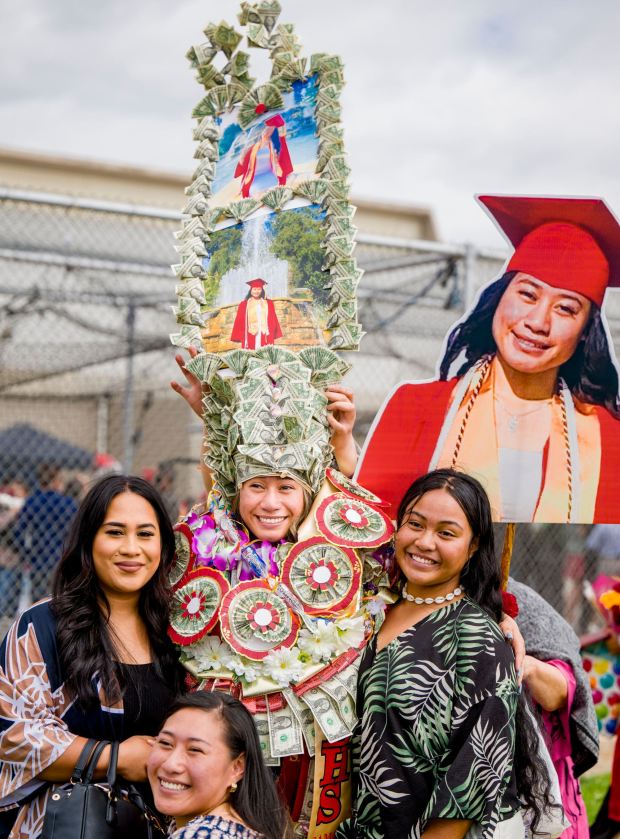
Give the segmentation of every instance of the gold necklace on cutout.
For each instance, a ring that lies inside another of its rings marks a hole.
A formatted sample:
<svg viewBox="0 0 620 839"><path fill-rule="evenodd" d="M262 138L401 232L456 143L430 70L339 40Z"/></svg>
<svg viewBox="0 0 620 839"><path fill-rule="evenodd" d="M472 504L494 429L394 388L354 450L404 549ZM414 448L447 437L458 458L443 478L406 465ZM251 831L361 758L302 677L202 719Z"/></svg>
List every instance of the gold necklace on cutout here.
<svg viewBox="0 0 620 839"><path fill-rule="evenodd" d="M571 399L572 408L572 398L569 390L563 379L559 376L557 393L560 397L560 402L562 417L562 427L568 482L568 490L567 523L572 522L573 504L573 458L569 427L567 405L567 399ZM457 436L451 462L451 468L455 468L466 428L469 421L472 409L490 369L493 356L487 356L481 362L477 374L477 380L470 395Z"/></svg>

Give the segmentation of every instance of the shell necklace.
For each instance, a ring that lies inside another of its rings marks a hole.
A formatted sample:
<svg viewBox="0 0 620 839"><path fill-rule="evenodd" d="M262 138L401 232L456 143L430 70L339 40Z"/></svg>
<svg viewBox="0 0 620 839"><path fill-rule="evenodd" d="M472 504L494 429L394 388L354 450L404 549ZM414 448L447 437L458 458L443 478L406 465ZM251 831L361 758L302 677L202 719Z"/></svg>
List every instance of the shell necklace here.
<svg viewBox="0 0 620 839"><path fill-rule="evenodd" d="M459 586L452 591L444 595L434 597L427 597L425 598L409 594L407 590L407 583L405 582L403 586L401 594L402 598L408 601L419 605L426 604L441 604L452 601L456 597L463 593L463 589Z"/></svg>

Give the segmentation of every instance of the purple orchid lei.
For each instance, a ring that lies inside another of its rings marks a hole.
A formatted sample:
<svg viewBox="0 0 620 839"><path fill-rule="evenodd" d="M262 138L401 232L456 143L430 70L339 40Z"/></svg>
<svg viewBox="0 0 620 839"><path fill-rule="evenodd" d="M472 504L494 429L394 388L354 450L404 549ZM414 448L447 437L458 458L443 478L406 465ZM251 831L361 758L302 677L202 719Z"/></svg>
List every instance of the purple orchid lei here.
<svg viewBox="0 0 620 839"><path fill-rule="evenodd" d="M248 534L230 515L216 504L210 503L208 512L200 513L192 511L186 521L192 532L193 536L191 547L196 558L195 567L208 566L230 575L233 571L237 571L237 578L241 581L280 574L275 558L277 546L268 541L256 541L251 543Z"/></svg>

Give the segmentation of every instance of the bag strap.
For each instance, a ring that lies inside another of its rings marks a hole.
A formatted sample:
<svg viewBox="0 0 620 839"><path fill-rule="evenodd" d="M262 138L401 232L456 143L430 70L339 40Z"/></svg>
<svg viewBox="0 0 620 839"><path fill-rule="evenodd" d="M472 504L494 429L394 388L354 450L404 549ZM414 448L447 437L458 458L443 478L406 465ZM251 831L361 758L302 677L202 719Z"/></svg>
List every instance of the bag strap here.
<svg viewBox="0 0 620 839"><path fill-rule="evenodd" d="M117 767L119 747L119 741L112 741L111 744L110 756L108 765L107 776L107 782L111 788L115 788L117 781Z"/></svg>
<svg viewBox="0 0 620 839"><path fill-rule="evenodd" d="M70 779L72 783L77 783L81 782L83 773L85 768L86 767L97 744L97 740L93 738L88 739L81 752Z"/></svg>
<svg viewBox="0 0 620 839"><path fill-rule="evenodd" d="M92 783L98 760L106 746L110 745L110 741L99 741L93 750L90 757L83 779L85 783Z"/></svg>

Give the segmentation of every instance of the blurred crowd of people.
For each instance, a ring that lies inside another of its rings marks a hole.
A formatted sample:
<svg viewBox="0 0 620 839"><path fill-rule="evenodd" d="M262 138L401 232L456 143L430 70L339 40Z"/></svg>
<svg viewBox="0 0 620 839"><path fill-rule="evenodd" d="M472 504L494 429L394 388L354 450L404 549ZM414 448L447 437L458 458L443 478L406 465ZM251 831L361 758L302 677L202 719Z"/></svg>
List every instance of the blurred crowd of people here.
<svg viewBox="0 0 620 839"><path fill-rule="evenodd" d="M98 453L93 459L91 471L79 471L44 462L26 477L17 477L0 484L0 619L12 618L20 611L50 593L52 576L60 558L65 535L79 505L93 483L108 474L120 473L123 467L115 457L106 453ZM178 487L176 467L174 461L163 461L155 467L142 469L142 476L152 484L160 494L170 519L174 521L186 514L197 499L182 496Z"/></svg>

